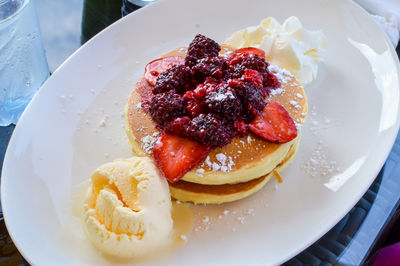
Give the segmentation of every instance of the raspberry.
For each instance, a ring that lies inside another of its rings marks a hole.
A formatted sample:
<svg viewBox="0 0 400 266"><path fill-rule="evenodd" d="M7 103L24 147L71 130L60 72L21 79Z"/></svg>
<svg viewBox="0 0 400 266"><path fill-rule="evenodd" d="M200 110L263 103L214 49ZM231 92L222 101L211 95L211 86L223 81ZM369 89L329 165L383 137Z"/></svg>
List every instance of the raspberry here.
<svg viewBox="0 0 400 266"><path fill-rule="evenodd" d="M241 103L239 99L238 99L234 90L225 84L221 84L216 91L210 93L205 97L204 101L210 111L220 117L218 118L224 119L228 121L233 122L239 117L241 110Z"/></svg>
<svg viewBox="0 0 400 266"><path fill-rule="evenodd" d="M208 114L202 114L192 119L187 132L190 138L200 143L214 147L221 147L225 145L229 144L234 134L232 127L222 120L215 115L210 113Z"/></svg>
<svg viewBox="0 0 400 266"><path fill-rule="evenodd" d="M199 60L203 58L210 57L214 57L218 56L219 52L221 49L218 43L215 42L215 41L200 34L199 34L195 36L195 37L188 47L188 51L185 60L185 64L190 67L193 67L197 62Z"/></svg>
<svg viewBox="0 0 400 266"><path fill-rule="evenodd" d="M158 76L155 87L153 89L153 93L156 94L168 91L173 90L178 93L183 93L188 90L192 89L193 87L191 72L190 68L183 65L175 65L163 72Z"/></svg>
<svg viewBox="0 0 400 266"><path fill-rule="evenodd" d="M203 82L206 77L212 77L219 80L223 78L226 74L227 68L227 64L224 58L220 57L205 57L207 58L200 59L192 68L194 78L200 83Z"/></svg>
<svg viewBox="0 0 400 266"><path fill-rule="evenodd" d="M213 78L207 77L205 81L197 86L195 90L194 91L197 98L202 99L211 92L216 91L217 87L217 86L221 83Z"/></svg>
<svg viewBox="0 0 400 266"><path fill-rule="evenodd" d="M177 117L185 115L185 107L183 98L178 94L177 94L172 91L167 91L169 92L165 92L157 94L153 97L150 103L150 108L149 110L152 118L157 124L162 126L164 123L172 120Z"/></svg>
<svg viewBox="0 0 400 266"><path fill-rule="evenodd" d="M270 89L276 89L280 87L281 85L277 77L271 72L269 72L267 80L265 83L267 84L263 85L267 87Z"/></svg>
<svg viewBox="0 0 400 266"><path fill-rule="evenodd" d="M263 75L259 72L255 70L250 69L246 69L244 73L241 77L241 80L248 82L253 82L254 86L260 88L264 87L263 86Z"/></svg>
<svg viewBox="0 0 400 266"><path fill-rule="evenodd" d="M203 100L205 96L212 92L216 90L217 86L213 79L209 78L207 78L207 82L198 85L195 90L191 91L187 91L183 96L184 101L185 99L185 105L186 109L192 117L195 117L202 113L205 113L207 109L207 105L205 104Z"/></svg>
<svg viewBox="0 0 400 266"><path fill-rule="evenodd" d="M245 136L247 134L248 130L248 126L243 120L239 119L240 120L235 121L233 126L239 136Z"/></svg>
<svg viewBox="0 0 400 266"><path fill-rule="evenodd" d="M197 97L195 91L187 91L183 96L183 98L185 102L185 107L188 112L191 116L192 117L198 116L200 114L205 112L206 108L206 107L202 101Z"/></svg>
<svg viewBox="0 0 400 266"><path fill-rule="evenodd" d="M185 137L187 134L191 120L189 117L185 116L181 117L178 117L171 121L166 123L164 127L164 130L169 133L175 134L179 136Z"/></svg>
<svg viewBox="0 0 400 266"><path fill-rule="evenodd" d="M262 77L262 83L263 87L262 91L265 98L268 96L270 90L280 87L280 83L277 79L268 69L269 64L265 59L254 54L244 53L235 54L228 59L227 62L230 66L230 78L238 78L245 74L246 70L249 69L258 71Z"/></svg>

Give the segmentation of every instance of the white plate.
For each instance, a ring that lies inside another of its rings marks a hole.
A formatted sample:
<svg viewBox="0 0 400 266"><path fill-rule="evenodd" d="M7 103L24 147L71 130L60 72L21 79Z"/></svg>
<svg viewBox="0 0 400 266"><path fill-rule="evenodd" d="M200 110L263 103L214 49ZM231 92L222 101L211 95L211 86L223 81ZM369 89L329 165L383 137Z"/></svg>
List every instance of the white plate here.
<svg viewBox="0 0 400 266"><path fill-rule="evenodd" d="M158 260L148 263L183 265L228 264L255 265L278 264L290 258L314 242L339 221L356 203L371 184L387 157L399 128L399 72L397 56L384 35L363 10L348 1L309 0L300 2L288 0L230 1L184 1L172 0L158 2L127 17L105 30L68 59L48 80L26 110L14 132L7 151L3 170L1 194L7 227L18 248L28 261L37 265L85 264L108 263L85 239L80 225L72 214L71 196L79 184L88 179L91 172L102 163L121 157L129 157L130 153L123 128L122 111L130 91L143 72L147 62L176 47L188 44L196 33L202 33L220 42L229 36L232 32L257 23L266 16L273 16L282 21L292 15L298 16L308 29L323 29L329 41L329 47L317 81L306 88L309 96L310 115L303 129L301 145L295 160L283 174L285 182L277 188L274 180L255 196L231 204L193 208L196 218L196 229L183 248ZM201 222L201 216L209 216L210 224ZM226 209L231 211L227 216L222 214ZM318 166L313 168L312 161Z"/></svg>

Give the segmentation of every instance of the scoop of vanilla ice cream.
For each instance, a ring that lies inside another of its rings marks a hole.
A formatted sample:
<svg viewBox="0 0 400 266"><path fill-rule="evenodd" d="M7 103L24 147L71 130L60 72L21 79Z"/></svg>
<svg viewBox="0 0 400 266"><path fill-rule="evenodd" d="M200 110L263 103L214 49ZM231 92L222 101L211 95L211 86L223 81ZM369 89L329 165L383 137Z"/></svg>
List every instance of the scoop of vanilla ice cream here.
<svg viewBox="0 0 400 266"><path fill-rule="evenodd" d="M276 19L269 17L261 21L259 25L246 28L233 33L224 43L234 47L235 49L246 47L255 47L264 50L266 54L267 60L280 67L289 71L304 85L316 79L318 71L318 64L322 59L321 54L326 50L327 44L327 39L321 30L313 31L305 29L300 21L297 17L291 16L281 25Z"/></svg>
<svg viewBox="0 0 400 266"><path fill-rule="evenodd" d="M102 252L112 255L125 258L135 258L142 257L154 252L158 248L168 244L173 225L171 214L171 200L167 181L159 175L157 170L151 159L144 157L134 157L130 159L121 159L100 166L91 176L91 183L84 206L84 224L87 235L91 242Z"/></svg>

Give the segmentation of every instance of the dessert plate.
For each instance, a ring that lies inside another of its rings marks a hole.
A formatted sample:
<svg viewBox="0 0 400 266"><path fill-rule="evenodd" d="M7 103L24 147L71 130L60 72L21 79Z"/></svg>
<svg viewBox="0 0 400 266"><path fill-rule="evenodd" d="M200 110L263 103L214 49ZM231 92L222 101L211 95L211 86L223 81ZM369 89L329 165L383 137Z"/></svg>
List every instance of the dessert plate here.
<svg viewBox="0 0 400 266"><path fill-rule="evenodd" d="M285 183L278 185L274 180L252 197L234 203L217 206L191 206L194 216L193 232L184 246L164 256L140 263L163 265L243 265L249 263L256 265L279 264L289 259L317 240L341 219L360 198L370 185L383 165L397 134L399 123L399 70L397 56L385 36L363 10L349 1L306 0L300 2L289 0L219 1L161 0L124 18L105 30L78 50L48 79L22 116L11 139L4 162L1 192L4 215L8 230L20 252L31 264L46 265L111 264L115 262L100 255L86 239L76 214L80 207L76 200L81 193L82 185L96 167L103 163L122 157L130 157L130 152L123 127L123 109L132 88L143 72L146 63L175 48L187 44L198 33L202 33L222 43L234 31L256 24L265 17L272 16L281 21L292 15L298 16L306 28L323 30L328 39L328 50L316 81L306 87L310 110L308 119L303 127L301 144L294 162L282 174Z"/></svg>

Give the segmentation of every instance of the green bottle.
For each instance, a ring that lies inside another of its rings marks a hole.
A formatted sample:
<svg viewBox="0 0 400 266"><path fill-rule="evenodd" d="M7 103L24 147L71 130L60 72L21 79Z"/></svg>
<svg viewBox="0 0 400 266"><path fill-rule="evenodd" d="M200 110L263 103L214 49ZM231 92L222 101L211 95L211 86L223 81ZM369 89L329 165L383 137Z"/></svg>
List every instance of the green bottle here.
<svg viewBox="0 0 400 266"><path fill-rule="evenodd" d="M140 8L152 3L156 1L157 0L123 0L122 13L123 16L125 16L134 11Z"/></svg>
<svg viewBox="0 0 400 266"><path fill-rule="evenodd" d="M81 45L87 41L92 37L112 23L121 18L121 14L122 0L85 0L84 5L82 18L81 33Z"/></svg>

